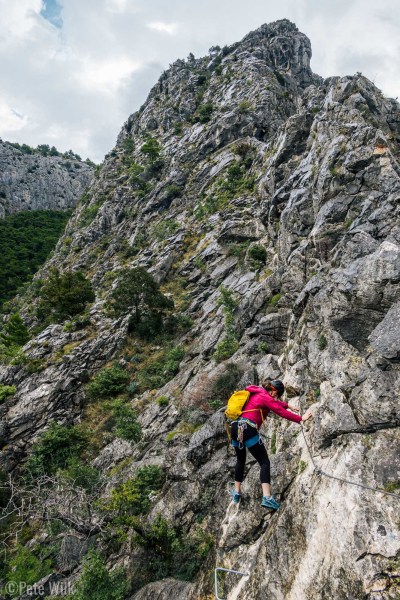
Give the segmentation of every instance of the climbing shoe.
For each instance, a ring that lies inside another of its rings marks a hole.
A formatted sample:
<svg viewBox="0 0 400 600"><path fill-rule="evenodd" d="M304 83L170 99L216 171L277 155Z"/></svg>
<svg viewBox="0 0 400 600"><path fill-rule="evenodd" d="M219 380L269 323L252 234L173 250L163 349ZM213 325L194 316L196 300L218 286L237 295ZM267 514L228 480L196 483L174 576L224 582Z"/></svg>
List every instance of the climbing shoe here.
<svg viewBox="0 0 400 600"><path fill-rule="evenodd" d="M280 505L272 496L268 497L264 496L262 499L261 506L268 508L270 508L274 510L278 510L280 507Z"/></svg>
<svg viewBox="0 0 400 600"><path fill-rule="evenodd" d="M235 491L236 490L231 490L230 495L231 493L232 501L235 503L239 503L241 499L241 494Z"/></svg>

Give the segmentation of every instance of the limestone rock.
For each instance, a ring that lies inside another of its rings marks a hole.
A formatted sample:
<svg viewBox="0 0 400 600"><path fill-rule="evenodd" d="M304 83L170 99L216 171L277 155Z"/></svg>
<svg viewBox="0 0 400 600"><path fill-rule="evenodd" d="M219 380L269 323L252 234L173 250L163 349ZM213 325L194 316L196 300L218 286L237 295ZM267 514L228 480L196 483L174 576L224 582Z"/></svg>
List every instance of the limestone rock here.
<svg viewBox="0 0 400 600"><path fill-rule="evenodd" d="M195 587L193 584L172 579L167 579L148 584L128 600L186 600L190 598L196 599L195 591Z"/></svg>
<svg viewBox="0 0 400 600"><path fill-rule="evenodd" d="M55 156L43 156L39 154L25 154L8 143L0 140L0 218L21 210L36 210L40 209L65 210L75 207L79 198L85 191L93 177L93 168L86 163L75 159L67 159Z"/></svg>

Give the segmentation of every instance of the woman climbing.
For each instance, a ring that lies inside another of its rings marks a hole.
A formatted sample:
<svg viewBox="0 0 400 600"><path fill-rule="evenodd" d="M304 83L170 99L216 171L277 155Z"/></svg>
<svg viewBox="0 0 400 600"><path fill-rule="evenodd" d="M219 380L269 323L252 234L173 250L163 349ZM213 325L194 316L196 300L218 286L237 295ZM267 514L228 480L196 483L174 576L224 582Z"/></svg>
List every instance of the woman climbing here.
<svg viewBox="0 0 400 600"><path fill-rule="evenodd" d="M274 380L270 382L263 382L262 387L252 385L247 387L246 391L250 392L250 396L243 409L242 414L237 420L231 423L231 430L232 444L235 448L237 459L235 470L235 487L231 492L233 503L239 503L241 498L241 484L243 480L246 460L246 446L260 465L260 478L263 494L261 506L278 510L281 505L271 496L270 475L270 463L266 449L259 435L258 431L270 410L284 418L298 423L308 420L312 415L309 410L302 416L289 411L298 412L298 409L280 400L285 388L283 383L279 380Z"/></svg>

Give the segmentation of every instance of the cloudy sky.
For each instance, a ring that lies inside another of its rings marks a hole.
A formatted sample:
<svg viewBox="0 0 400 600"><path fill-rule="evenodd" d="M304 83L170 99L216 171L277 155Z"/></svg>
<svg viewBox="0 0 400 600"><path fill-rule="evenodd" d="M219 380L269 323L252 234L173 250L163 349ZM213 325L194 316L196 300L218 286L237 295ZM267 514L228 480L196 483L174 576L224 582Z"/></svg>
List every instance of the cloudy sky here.
<svg viewBox="0 0 400 600"><path fill-rule="evenodd" d="M121 125L131 113L138 109L163 70L177 58L185 58L192 51L197 57L205 54L211 46L233 43L263 23L289 17L311 40L313 50L312 69L322 76L353 74L359 70L372 80L389 96L400 97L400 2L396 0L232 0L0 0L0 137L4 140L24 142L34 146L40 143L55 145L60 151L70 149L99 163L114 145Z"/></svg>

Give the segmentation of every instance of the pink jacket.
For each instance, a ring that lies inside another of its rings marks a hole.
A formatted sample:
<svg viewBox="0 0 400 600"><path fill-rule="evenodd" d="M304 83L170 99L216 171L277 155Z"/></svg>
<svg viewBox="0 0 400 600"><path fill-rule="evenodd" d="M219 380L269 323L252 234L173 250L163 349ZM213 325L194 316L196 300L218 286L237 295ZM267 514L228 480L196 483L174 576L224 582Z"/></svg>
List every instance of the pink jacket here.
<svg viewBox="0 0 400 600"><path fill-rule="evenodd" d="M261 410L253 410L250 412L246 412L247 410L254 409L262 409L263 416L264 420L267 416L270 410L282 417L291 421L299 423L303 420L301 416L287 410L288 404L282 401L277 400L274 398L262 387L251 385L245 388L252 394L244 407L243 413L243 417L251 420L256 423L259 428L262 424Z"/></svg>

